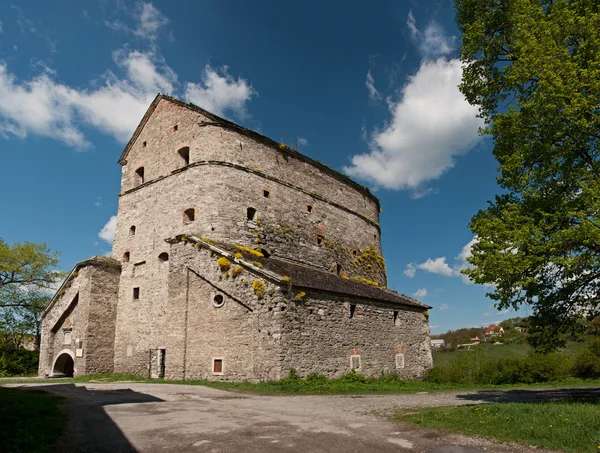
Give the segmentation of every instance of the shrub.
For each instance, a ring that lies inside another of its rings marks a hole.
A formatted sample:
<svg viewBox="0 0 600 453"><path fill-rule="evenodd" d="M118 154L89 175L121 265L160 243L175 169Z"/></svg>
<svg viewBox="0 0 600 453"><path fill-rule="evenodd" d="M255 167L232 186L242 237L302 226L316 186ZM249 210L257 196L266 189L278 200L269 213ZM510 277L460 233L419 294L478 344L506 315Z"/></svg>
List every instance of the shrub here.
<svg viewBox="0 0 600 453"><path fill-rule="evenodd" d="M596 338L591 341L589 348L580 350L575 355L573 366L573 373L576 377L585 378L596 378L600 377L600 339Z"/></svg>
<svg viewBox="0 0 600 453"><path fill-rule="evenodd" d="M27 375L36 374L38 369L39 354L38 352L19 349L20 350L0 350L0 376Z"/></svg>

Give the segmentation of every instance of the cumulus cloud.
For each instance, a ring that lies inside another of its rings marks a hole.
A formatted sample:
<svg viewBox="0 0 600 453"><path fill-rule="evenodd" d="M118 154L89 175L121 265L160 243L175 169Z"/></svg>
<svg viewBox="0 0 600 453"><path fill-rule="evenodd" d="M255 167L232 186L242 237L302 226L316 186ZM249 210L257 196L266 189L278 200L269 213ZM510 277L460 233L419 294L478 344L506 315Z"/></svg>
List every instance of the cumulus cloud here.
<svg viewBox="0 0 600 453"><path fill-rule="evenodd" d="M117 215L111 216L107 223L103 227L98 234L98 236L109 244L112 245L115 235L116 231L117 219Z"/></svg>
<svg viewBox="0 0 600 453"><path fill-rule="evenodd" d="M228 73L228 67L224 66L216 69L207 64L204 69L200 83L187 83L185 90L185 98L197 105L218 115L224 116L228 113L232 113L239 118L244 119L248 117L246 107L246 103L258 94L247 80L239 77L236 79Z"/></svg>
<svg viewBox="0 0 600 453"><path fill-rule="evenodd" d="M418 298L418 299L426 297L428 293L426 288L419 288L413 295L413 297Z"/></svg>
<svg viewBox="0 0 600 453"><path fill-rule="evenodd" d="M141 37L152 40L156 39L158 33L161 28L169 23L169 19L164 16L152 3L140 2L137 6L137 25L133 33Z"/></svg>
<svg viewBox="0 0 600 453"><path fill-rule="evenodd" d="M31 134L57 139L71 147L84 150L92 146L81 130L85 127L92 127L124 143L128 140L151 102L158 92L177 94L177 75L155 51L121 50L113 53L114 63L124 74L121 78L111 71L107 71L100 80L90 82L90 88L72 88L57 81L55 72L43 66L41 73L28 80L18 80L8 69L6 63L0 61L0 136L7 138L14 136L22 139ZM232 113L241 118L248 117L246 103L257 94L246 80L233 78L224 66L220 74L207 65L201 84L188 83L185 93L187 99L217 114Z"/></svg>
<svg viewBox="0 0 600 453"><path fill-rule="evenodd" d="M478 240L476 236L475 236L462 248L460 253L454 258L454 265L451 267L447 262L445 256L434 258L429 258L424 262L419 264L411 263L407 264L404 274L410 278L415 277L417 270L422 270L429 273L447 276L454 276L461 277L464 283L472 283L467 276L461 273L462 270L472 267L472 265L466 261L472 254L472 247Z"/></svg>
<svg viewBox="0 0 600 453"><path fill-rule="evenodd" d="M397 102L389 102L391 120L383 129L372 134L369 145L370 152L353 156L351 160L352 164L343 169L350 175L389 189L419 189L422 184L437 178L455 164L455 157L468 151L479 139L478 131L483 122L477 116L477 108L468 103L458 88L462 75L461 62L457 60L439 59L435 61L424 61L415 75L412 76L402 90L401 97Z"/></svg>
<svg viewBox="0 0 600 453"><path fill-rule="evenodd" d="M371 70L369 70L367 74L365 83L367 90L369 94L369 99L374 102L378 101L382 99L382 97L381 93L377 90L375 86L375 82L371 72Z"/></svg>
<svg viewBox="0 0 600 453"><path fill-rule="evenodd" d="M298 136L297 139L297 143L299 146L306 147L310 146L308 139L304 138L305 137Z"/></svg>
<svg viewBox="0 0 600 453"><path fill-rule="evenodd" d="M450 306L447 304L443 304L439 306L439 310L443 311L448 309Z"/></svg>
<svg viewBox="0 0 600 453"><path fill-rule="evenodd" d="M435 192L422 187L426 183L436 179L455 165L456 157L465 153L475 145L480 138L478 132L483 123L477 116L478 109L468 103L458 88L462 75L461 60L446 58L453 50L454 38L445 36L440 25L432 21L423 32L417 29L413 14L409 13L407 24L411 35L424 56L419 68L400 89L398 98L386 98L390 116L386 124L371 133L368 141L369 152L352 156L350 165L343 169L349 175L372 183L376 186L394 190L411 190L419 198ZM377 96L370 70L366 79L367 90Z"/></svg>

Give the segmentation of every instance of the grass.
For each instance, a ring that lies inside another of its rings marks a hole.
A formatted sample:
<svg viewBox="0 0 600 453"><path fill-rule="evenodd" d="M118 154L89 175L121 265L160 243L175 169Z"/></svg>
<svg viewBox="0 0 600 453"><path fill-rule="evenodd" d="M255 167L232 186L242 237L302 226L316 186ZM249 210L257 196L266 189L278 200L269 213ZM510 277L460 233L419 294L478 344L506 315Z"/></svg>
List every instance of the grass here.
<svg viewBox="0 0 600 453"><path fill-rule="evenodd" d="M396 418L425 427L455 431L467 434L530 445L546 449L556 449L576 453L600 451L600 410L597 403L569 402L553 402L551 403L510 403L488 404L475 406L447 407L428 409L415 414L397 413Z"/></svg>
<svg viewBox="0 0 600 453"><path fill-rule="evenodd" d="M527 344L510 344L494 345L490 343L481 343L474 346L469 350L463 348L450 351L437 351L432 353L433 357L434 365L449 365L459 357L466 354L480 353L484 362L494 361L502 358L521 357L525 357L532 352L532 348ZM569 342L566 347L557 351L564 353L572 359L578 350L589 346L585 343Z"/></svg>
<svg viewBox="0 0 600 453"><path fill-rule="evenodd" d="M53 449L66 427L66 416L61 409L61 399L41 391L33 391L0 387L0 449L4 452L47 452Z"/></svg>
<svg viewBox="0 0 600 453"><path fill-rule="evenodd" d="M497 390L549 388L600 387L600 380L588 380L571 378L561 381L532 384L498 385L487 385L440 383L435 383L413 380L402 380L393 374L383 376L379 378L365 378L358 374L350 373L338 379L327 379L322 376L311 376L304 379L294 376L278 381L268 381L255 383L249 382L232 382L197 380L168 380L150 379L131 374L106 374L82 376L70 379L18 380L1 380L0 384L23 383L89 383L132 382L166 384L202 385L220 389L268 394L321 394L325 395L364 394L394 394L424 392Z"/></svg>

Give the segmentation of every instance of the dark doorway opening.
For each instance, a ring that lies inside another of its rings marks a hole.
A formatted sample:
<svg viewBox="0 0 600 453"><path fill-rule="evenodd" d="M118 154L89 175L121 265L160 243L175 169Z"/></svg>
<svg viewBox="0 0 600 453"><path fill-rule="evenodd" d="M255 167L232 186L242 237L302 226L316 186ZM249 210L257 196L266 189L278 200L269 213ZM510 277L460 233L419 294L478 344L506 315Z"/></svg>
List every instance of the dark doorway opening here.
<svg viewBox="0 0 600 453"><path fill-rule="evenodd" d="M56 360L53 371L53 376L62 377L73 377L74 373L74 362L72 357L67 353L62 353Z"/></svg>

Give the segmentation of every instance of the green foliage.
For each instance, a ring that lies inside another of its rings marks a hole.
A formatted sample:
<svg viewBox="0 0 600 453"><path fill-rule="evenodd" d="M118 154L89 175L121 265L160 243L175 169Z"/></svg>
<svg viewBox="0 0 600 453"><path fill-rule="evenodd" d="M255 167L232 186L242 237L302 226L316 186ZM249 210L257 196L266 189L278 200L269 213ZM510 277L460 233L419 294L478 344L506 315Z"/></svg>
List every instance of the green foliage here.
<svg viewBox="0 0 600 453"><path fill-rule="evenodd" d="M38 352L21 349L0 349L0 377L15 376L25 376L37 374L38 368L39 354Z"/></svg>
<svg viewBox="0 0 600 453"><path fill-rule="evenodd" d="M563 343L560 334L571 329L581 313L587 309L592 316L598 314L597 294L600 290L600 114L600 5L594 0L515 0L507 3L475 0L456 0L457 16L463 43L461 58L464 64L462 91L470 103L478 106L487 126L484 131L494 139L494 154L500 164L498 181L503 193L473 217L470 227L478 239L469 262L474 266L464 271L474 282L493 284L493 291L489 295L501 310L527 304L533 308L530 342L540 351L550 351Z"/></svg>
<svg viewBox="0 0 600 453"><path fill-rule="evenodd" d="M23 453L30 453L54 451L58 447L57 443L66 430L66 415L61 409L61 399L43 392L8 388L0 388L0 444L4 452Z"/></svg>
<svg viewBox="0 0 600 453"><path fill-rule="evenodd" d="M432 408L409 414L397 413L397 418L426 427L456 431L472 436L489 437L511 442L519 442L527 445L527 451L532 450L532 445L538 448L577 453L597 451L600 444L600 413L596 403L569 402L487 404L474 406Z"/></svg>
<svg viewBox="0 0 600 453"><path fill-rule="evenodd" d="M588 348L580 350L575 355L573 366L573 372L574 376L582 378L600 378L600 339L596 338L591 343Z"/></svg>
<svg viewBox="0 0 600 453"><path fill-rule="evenodd" d="M542 354L531 354L525 357L517 357L503 358L492 361L484 361L480 352L462 354L452 363L445 365L436 365L426 375L425 380L434 383L441 383L497 385L510 384L527 384L565 380L571 373L571 361L566 355L558 353Z"/></svg>

